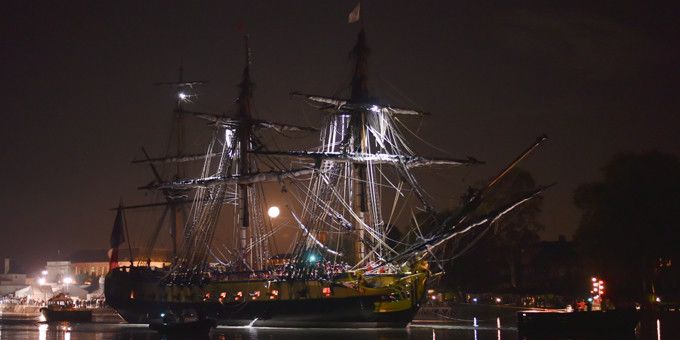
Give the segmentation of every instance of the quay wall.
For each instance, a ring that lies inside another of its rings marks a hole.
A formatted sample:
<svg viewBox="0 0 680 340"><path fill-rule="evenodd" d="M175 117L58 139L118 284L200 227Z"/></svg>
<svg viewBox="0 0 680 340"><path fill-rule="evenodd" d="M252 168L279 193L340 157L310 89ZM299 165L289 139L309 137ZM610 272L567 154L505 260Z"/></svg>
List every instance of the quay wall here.
<svg viewBox="0 0 680 340"><path fill-rule="evenodd" d="M453 324L463 326L472 326L476 323L478 327L496 328L499 321L503 328L515 328L517 325L517 312L525 310L549 310L542 308L521 307L509 305L452 303L453 304L443 304L435 306L429 305L423 306L416 315L413 321L414 324L425 323L440 323Z"/></svg>
<svg viewBox="0 0 680 340"><path fill-rule="evenodd" d="M38 319L40 312L40 306L30 305L4 304L0 304L0 319Z"/></svg>
<svg viewBox="0 0 680 340"><path fill-rule="evenodd" d="M29 305L5 304L0 304L0 320L4 319L7 320L39 320L41 306ZM116 323L125 322L114 309L107 307L101 308L92 308L93 322Z"/></svg>

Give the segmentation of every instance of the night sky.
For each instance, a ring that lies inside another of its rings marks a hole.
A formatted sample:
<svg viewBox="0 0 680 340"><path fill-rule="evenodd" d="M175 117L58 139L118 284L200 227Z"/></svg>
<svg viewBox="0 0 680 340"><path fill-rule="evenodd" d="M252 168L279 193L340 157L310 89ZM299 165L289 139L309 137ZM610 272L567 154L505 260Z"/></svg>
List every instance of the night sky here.
<svg viewBox="0 0 680 340"><path fill-rule="evenodd" d="M147 167L131 165L130 160L141 157L140 145L160 156L166 151L173 115L173 90L151 85L155 82L176 80L179 63L182 58L187 78L209 80L192 109L217 112L232 108L243 63L243 32L250 33L254 59L255 102L257 117L284 122L319 126L321 114L287 95L292 90L331 95L348 86L349 54L359 26L347 24L347 15L357 1L125 1L109 2L75 1L56 2L16 1L3 4L0 23L0 98L4 107L0 127L0 256L19 258L32 269L61 250L68 254L80 248L106 248L115 212L108 210L121 198L132 204L152 201L155 197L135 189L153 179ZM457 197L465 187L493 174L544 132L552 139L521 166L531 172L540 184L559 183L544 196L544 239L554 239L561 234L572 236L580 217L572 202L572 192L579 184L599 179L601 166L617 152L655 149L679 153L680 73L680 6L634 2L566 2L562 5L545 5L541 0L512 5L482 5L478 2L369 0L361 4L370 48L370 89L385 102L427 110L434 115L410 124L417 133L449 153L421 147L427 155L464 157L469 155L488 162L484 166L436 172L437 188L432 192L441 208L449 197ZM195 132L187 140L197 151L205 139ZM205 125L193 123L197 132Z"/></svg>

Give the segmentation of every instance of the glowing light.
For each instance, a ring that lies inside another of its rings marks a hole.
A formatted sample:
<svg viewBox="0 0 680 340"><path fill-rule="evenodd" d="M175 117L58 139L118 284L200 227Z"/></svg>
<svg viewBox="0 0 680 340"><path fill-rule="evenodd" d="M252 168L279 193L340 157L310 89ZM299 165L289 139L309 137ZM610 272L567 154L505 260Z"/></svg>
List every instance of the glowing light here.
<svg viewBox="0 0 680 340"><path fill-rule="evenodd" d="M476 303L478 300L476 297L471 300Z"/></svg>
<svg viewBox="0 0 680 340"><path fill-rule="evenodd" d="M249 328L252 327L257 320L259 319L257 317L251 321L248 326L245 327Z"/></svg>
<svg viewBox="0 0 680 340"><path fill-rule="evenodd" d="M660 340L661 338L661 326L660 319L658 319L656 320L657 332L657 339Z"/></svg>
<svg viewBox="0 0 680 340"><path fill-rule="evenodd" d="M41 274L44 276L46 276L48 273L48 271L46 270L42 270Z"/></svg>
<svg viewBox="0 0 680 340"><path fill-rule="evenodd" d="M373 107L372 105L370 109L372 112L376 112L376 113L380 112L380 108L376 105L373 105Z"/></svg>
<svg viewBox="0 0 680 340"><path fill-rule="evenodd" d="M436 296L432 295L431 298L432 300L436 300Z"/></svg>
<svg viewBox="0 0 680 340"><path fill-rule="evenodd" d="M660 297L656 297L655 301L657 302L661 302L661 301Z"/></svg>
<svg viewBox="0 0 680 340"><path fill-rule="evenodd" d="M500 319L501 318L497 317L497 328L499 329L501 328L501 324Z"/></svg>
<svg viewBox="0 0 680 340"><path fill-rule="evenodd" d="M597 278L596 277L592 277L592 282L596 282L597 280Z"/></svg>
<svg viewBox="0 0 680 340"><path fill-rule="evenodd" d="M496 303L500 303L501 302L501 298L499 297L498 297L495 299Z"/></svg>
<svg viewBox="0 0 680 340"><path fill-rule="evenodd" d="M317 259L315 255L313 254L311 255L310 255L308 259L309 259L309 262L316 262Z"/></svg>
<svg viewBox="0 0 680 340"><path fill-rule="evenodd" d="M166 317L165 316L165 313L161 313L160 316L162 318Z"/></svg>
<svg viewBox="0 0 680 340"><path fill-rule="evenodd" d="M63 283L68 285L72 283L73 283L73 279L70 277L66 277L63 279Z"/></svg>
<svg viewBox="0 0 680 340"><path fill-rule="evenodd" d="M38 284L42 286L43 285L45 285L46 281L47 280L43 277L40 277L38 280Z"/></svg>
<svg viewBox="0 0 680 340"><path fill-rule="evenodd" d="M42 324L38 326L39 332L39 340L45 340L47 339L47 335L48 325L46 324Z"/></svg>
<svg viewBox="0 0 680 340"><path fill-rule="evenodd" d="M473 317L473 325L474 327L478 327L477 318L475 317Z"/></svg>
<svg viewBox="0 0 680 340"><path fill-rule="evenodd" d="M185 100L189 97L188 96L186 93L182 92L179 92L181 93L178 93L178 98L181 100Z"/></svg>
<svg viewBox="0 0 680 340"><path fill-rule="evenodd" d="M269 208L267 212L269 217L271 218L275 218L279 216L280 214L280 210L277 206L273 206Z"/></svg>

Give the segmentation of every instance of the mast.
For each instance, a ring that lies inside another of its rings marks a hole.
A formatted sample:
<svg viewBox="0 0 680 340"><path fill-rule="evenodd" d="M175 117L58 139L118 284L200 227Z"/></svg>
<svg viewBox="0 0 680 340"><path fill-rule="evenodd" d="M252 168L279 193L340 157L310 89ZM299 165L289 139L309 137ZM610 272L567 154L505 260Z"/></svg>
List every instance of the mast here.
<svg viewBox="0 0 680 340"><path fill-rule="evenodd" d="M189 101L191 96L189 90L195 86L203 85L207 81L185 81L184 77L183 60L180 60L180 64L178 70L178 80L175 82L166 82L158 83L154 84L175 87L175 106L174 111L175 115L176 145L176 157L183 157L185 150L185 129L183 116L185 111L184 104ZM173 257L177 256L178 243L177 238L178 231L182 228L182 207L183 203L178 201L173 197L166 197L169 206L171 223L170 230L170 234L172 245L172 251ZM177 162L175 166L175 172L174 179L176 180L185 177L185 168L182 162Z"/></svg>
<svg viewBox="0 0 680 340"><path fill-rule="evenodd" d="M237 138L239 142L238 176L246 176L251 172L249 157L251 133L252 103L252 84L250 76L250 64L251 62L248 36L244 36L245 50L245 65L242 76L242 79L239 85L240 91L238 99L238 108L237 117L240 122L237 132ZM249 184L238 184L238 188L240 195L240 215L241 221L239 231L239 250L241 255L245 255L248 244L247 234L250 223L249 218Z"/></svg>
<svg viewBox="0 0 680 340"><path fill-rule="evenodd" d="M186 93L184 93L182 87L178 87L177 92L175 114L176 129L177 129L176 153L178 156L183 155L184 147L184 125L183 118L184 102L186 99ZM170 204L171 228L170 233L172 244L172 252L173 258L177 256L177 249L178 245L177 238L177 234L181 227L180 224L182 220L181 215L181 207L172 200L170 200ZM184 167L179 161L176 166L175 180L184 177ZM184 83L183 70L183 63L181 59L178 71L178 84Z"/></svg>
<svg viewBox="0 0 680 340"><path fill-rule="evenodd" d="M354 249L357 262L361 261L366 255L366 251L364 241L364 231L365 215L367 211L366 184L366 164L358 163L354 163L352 169L353 189L353 209L358 218L354 224L354 229L356 234L355 249ZM367 64L368 50L365 43L365 32L362 25L357 37L357 41L352 53L356 60L354 72L351 83L351 102L363 103L369 101L369 96L367 86ZM366 120L366 110L358 110L351 113L349 124L351 136L352 148L352 152L364 154L367 151Z"/></svg>

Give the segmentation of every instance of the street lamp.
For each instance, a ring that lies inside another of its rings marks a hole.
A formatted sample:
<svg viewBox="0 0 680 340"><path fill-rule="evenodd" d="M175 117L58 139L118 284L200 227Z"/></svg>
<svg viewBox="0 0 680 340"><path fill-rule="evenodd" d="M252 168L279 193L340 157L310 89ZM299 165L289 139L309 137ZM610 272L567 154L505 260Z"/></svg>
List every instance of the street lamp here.
<svg viewBox="0 0 680 340"><path fill-rule="evenodd" d="M74 280L70 277L66 277L63 279L63 283L67 285L66 286L67 290L66 288L67 294L69 291L69 286L73 281Z"/></svg>

